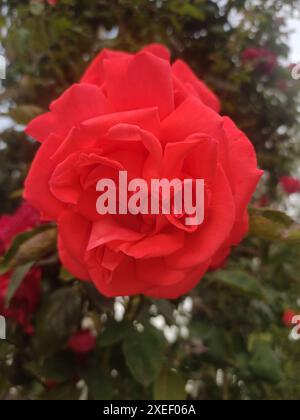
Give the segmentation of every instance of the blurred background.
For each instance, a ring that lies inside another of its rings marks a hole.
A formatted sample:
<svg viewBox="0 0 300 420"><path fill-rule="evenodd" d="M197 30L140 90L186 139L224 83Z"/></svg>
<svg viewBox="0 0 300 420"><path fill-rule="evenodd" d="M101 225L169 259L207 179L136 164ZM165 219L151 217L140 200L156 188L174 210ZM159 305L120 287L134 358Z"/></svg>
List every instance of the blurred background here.
<svg viewBox="0 0 300 420"><path fill-rule="evenodd" d="M300 0L292 0L56 0L0 0L0 54L5 57L7 65L6 79L1 81L0 100L0 311L7 319L7 340L0 340L0 399L134 399L291 400L300 398L300 342L292 333L294 316L300 313L300 144L299 140L300 34ZM191 294L176 301L157 300L141 297L106 300L90 285L79 283L61 266L57 255L55 226L40 223L38 213L22 200L23 183L38 145L24 134L24 127L32 118L46 111L50 102L80 77L90 61L104 47L134 52L152 42L162 43L171 50L173 59L180 57L187 61L198 75L217 93L222 103L222 113L230 116L252 141L258 154L259 163L265 174L251 205L251 230L248 237L232 254L224 268L208 274Z"/></svg>

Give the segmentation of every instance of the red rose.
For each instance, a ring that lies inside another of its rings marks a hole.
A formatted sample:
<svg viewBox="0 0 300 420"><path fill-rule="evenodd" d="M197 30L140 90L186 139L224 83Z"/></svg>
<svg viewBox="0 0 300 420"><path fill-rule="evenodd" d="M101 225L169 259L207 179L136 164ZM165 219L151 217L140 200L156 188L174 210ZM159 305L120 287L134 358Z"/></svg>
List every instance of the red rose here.
<svg viewBox="0 0 300 420"><path fill-rule="evenodd" d="M89 353L95 349L96 345L96 339L89 330L84 330L78 332L71 337L68 342L68 348L72 350L74 352L78 354L85 354Z"/></svg>
<svg viewBox="0 0 300 420"><path fill-rule="evenodd" d="M287 327L291 327L296 324L293 321L293 320L297 315L298 314L294 311L290 309L288 309L284 312L283 319L283 324Z"/></svg>
<svg viewBox="0 0 300 420"><path fill-rule="evenodd" d="M0 217L0 255L4 253L9 246L11 242L16 235L25 231L39 224L39 213L26 202L24 202L13 215L5 215Z"/></svg>
<svg viewBox="0 0 300 420"><path fill-rule="evenodd" d="M59 252L64 265L79 279L92 281L105 296L142 294L162 298L176 298L192 289L208 269L221 264L229 254L232 246L238 244L248 231L248 219L247 206L262 174L257 168L256 154L251 143L229 118L219 116L219 100L194 74L183 61L170 65L169 52L161 45L151 45L135 55L104 50L90 66L79 84L73 86L51 105L50 112L35 119L27 128L27 133L42 143L26 180L25 197L42 212L44 219L57 221L59 232ZM99 215L96 210L96 186L99 179L108 178L115 180L123 169L127 171L129 179L142 178L148 182L154 178L205 179L205 220L201 226L187 226L181 217L173 215Z"/></svg>
<svg viewBox="0 0 300 420"><path fill-rule="evenodd" d="M278 59L276 55L272 52L265 48L259 48L251 47L244 50L242 54L242 58L245 63L249 63L253 65L255 69L265 74L269 75L273 73L278 64Z"/></svg>
<svg viewBox="0 0 300 420"><path fill-rule="evenodd" d="M300 180L297 179L289 176L285 176L280 179L280 184L286 193L291 194L292 194L300 192Z"/></svg>
<svg viewBox="0 0 300 420"><path fill-rule="evenodd" d="M41 273L40 269L34 268L27 275L10 303L9 307L7 309L5 299L7 292L10 279L10 274L7 274L0 276L0 314L6 317L14 320L23 327L24 331L28 334L33 334L33 329L31 323L31 316L36 310L40 297L41 289L40 291Z"/></svg>

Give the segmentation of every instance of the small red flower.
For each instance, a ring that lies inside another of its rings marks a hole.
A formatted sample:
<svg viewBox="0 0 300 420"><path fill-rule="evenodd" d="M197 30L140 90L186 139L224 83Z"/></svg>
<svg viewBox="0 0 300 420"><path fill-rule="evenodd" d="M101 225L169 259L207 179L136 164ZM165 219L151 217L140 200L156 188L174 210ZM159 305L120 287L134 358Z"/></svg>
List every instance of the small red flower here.
<svg viewBox="0 0 300 420"><path fill-rule="evenodd" d="M57 381L49 379L47 379L46 381L45 379L44 385L45 385L47 389L51 390L56 388L59 384Z"/></svg>
<svg viewBox="0 0 300 420"><path fill-rule="evenodd" d="M276 55L272 52L265 48L258 48L252 47L244 50L242 54L242 58L244 63L249 63L253 65L255 69L265 74L269 75L273 73L278 64L278 59Z"/></svg>
<svg viewBox="0 0 300 420"><path fill-rule="evenodd" d="M284 312L283 319L283 324L287 327L291 327L296 324L293 321L294 317L297 316L297 313L294 311L290 309L288 309Z"/></svg>
<svg viewBox="0 0 300 420"><path fill-rule="evenodd" d="M74 353L81 354L85 354L89 353L94 350L94 349L96 345L96 339L94 335L92 334L90 330L83 330L76 333L69 339L68 344L68 348L74 352Z"/></svg>
<svg viewBox="0 0 300 420"><path fill-rule="evenodd" d="M6 251L10 244L12 240L16 235L34 227L39 224L39 212L32 207L29 203L23 202L16 212L12 215L4 215L0 217L0 255Z"/></svg>
<svg viewBox="0 0 300 420"><path fill-rule="evenodd" d="M0 314L6 317L14 320L17 324L21 325L27 334L33 334L33 328L31 322L32 315L36 310L39 302L41 290L40 288L41 276L41 269L34 268L28 273L12 300L8 308L7 309L5 300L10 280L10 273L0 276Z"/></svg>
<svg viewBox="0 0 300 420"><path fill-rule="evenodd" d="M46 3L52 6L55 6L57 4L58 0L31 0L33 4L34 3L44 3L44 4Z"/></svg>
<svg viewBox="0 0 300 420"><path fill-rule="evenodd" d="M35 268L28 273L11 302L7 309L5 300L10 280L11 272L0 276L0 314L8 318L14 319L17 323L23 327L24 331L28 334L33 334L33 329L31 323L31 317L37 307L40 296L40 292L41 270ZM2 255L9 247L14 237L19 234L39 224L40 223L39 212L32 208L29 203L23 202L16 212L12 215L5 215L0 217L0 255Z"/></svg>
<svg viewBox="0 0 300 420"><path fill-rule="evenodd" d="M260 208L262 208L266 207L270 205L270 197L269 199L268 195L264 194L265 195L262 195L256 203L256 206Z"/></svg>
<svg viewBox="0 0 300 420"><path fill-rule="evenodd" d="M300 192L300 180L297 179L289 176L285 176L280 179L280 184L286 193L291 194L292 194Z"/></svg>

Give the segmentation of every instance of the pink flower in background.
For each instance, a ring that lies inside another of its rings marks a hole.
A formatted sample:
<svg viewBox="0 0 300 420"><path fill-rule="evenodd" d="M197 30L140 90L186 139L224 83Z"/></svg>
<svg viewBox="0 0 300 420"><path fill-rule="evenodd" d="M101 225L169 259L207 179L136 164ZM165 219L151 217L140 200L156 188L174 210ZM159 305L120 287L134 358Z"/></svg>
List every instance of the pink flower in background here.
<svg viewBox="0 0 300 420"><path fill-rule="evenodd" d="M47 0L47 1L49 5L54 5L52 6L56 5L58 0Z"/></svg>
<svg viewBox="0 0 300 420"><path fill-rule="evenodd" d="M280 184L286 193L291 194L297 193L300 192L300 180L297 179L293 177L287 176L285 176L280 179Z"/></svg>
<svg viewBox="0 0 300 420"><path fill-rule="evenodd" d="M245 64L252 64L256 70L268 75L272 74L278 64L278 59L276 55L268 49L264 48L259 48L251 47L244 50L242 54L242 59Z"/></svg>

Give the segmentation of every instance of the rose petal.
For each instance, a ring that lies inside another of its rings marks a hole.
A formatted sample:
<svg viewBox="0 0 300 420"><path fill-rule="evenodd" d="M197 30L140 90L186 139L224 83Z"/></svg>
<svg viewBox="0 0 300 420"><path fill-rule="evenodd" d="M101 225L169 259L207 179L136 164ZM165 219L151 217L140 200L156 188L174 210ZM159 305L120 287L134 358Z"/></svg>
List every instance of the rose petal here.
<svg viewBox="0 0 300 420"><path fill-rule="evenodd" d="M164 285L158 285L148 290L146 294L152 298L163 299L176 299L185 294L189 292L199 283L201 279L208 269L209 261L199 266L192 270L186 271L181 272L180 282L179 280L176 284Z"/></svg>
<svg viewBox="0 0 300 420"><path fill-rule="evenodd" d="M230 167L235 186L234 197L236 204L237 220L241 220L243 218L245 210L254 193L255 190L260 179L263 174L263 171L257 169L257 163L256 154L253 146L243 132L241 132L229 118L224 118L224 129L230 142L229 145Z"/></svg>
<svg viewBox="0 0 300 420"><path fill-rule="evenodd" d="M89 279L89 276L85 267L85 256L90 235L91 229L91 224L79 215L71 211L67 211L62 214L58 221L59 235L59 250L60 256L65 266L72 274L80 279L85 280Z"/></svg>
<svg viewBox="0 0 300 420"><path fill-rule="evenodd" d="M190 84L194 89L199 98L203 101L203 103L215 110L216 112L220 112L221 107L220 102L216 95L207 87L205 83L200 80L186 63L181 60L177 60L172 67L173 72L176 77L187 85Z"/></svg>
<svg viewBox="0 0 300 420"><path fill-rule="evenodd" d="M105 216L98 222L93 223L92 229L90 237L88 246L88 250L91 250L102 245L115 241L138 241L144 238L145 235L137 231L135 231L124 223L123 225L119 222L121 217L124 220L131 216L125 216L118 216L120 217L112 216Z"/></svg>
<svg viewBox="0 0 300 420"><path fill-rule="evenodd" d="M183 248L184 244L184 232L182 231L171 228L169 232L162 232L157 234L153 236L148 236L141 240L136 242L127 243L123 243L117 248L123 252L127 255L138 259L151 258L164 256L169 255Z"/></svg>
<svg viewBox="0 0 300 420"><path fill-rule="evenodd" d="M198 99L194 97L189 97L171 114L161 123L161 140L165 142L171 142L182 141L191 135L199 133L205 134L217 139L224 137L223 126L223 119L214 111L205 105Z"/></svg>
<svg viewBox="0 0 300 420"><path fill-rule="evenodd" d="M142 51L149 52L155 55L160 58L167 60L169 62L171 57L170 56L170 51L164 46L160 44L153 43L145 47Z"/></svg>
<svg viewBox="0 0 300 420"><path fill-rule="evenodd" d="M132 111L120 112L109 114L94 118L84 122L82 126L87 129L87 134L98 137L106 135L107 131L117 124L129 124L138 126L139 128L151 133L157 137L159 136L160 130L160 124L158 111L157 106L153 108L146 108Z"/></svg>
<svg viewBox="0 0 300 420"><path fill-rule="evenodd" d="M77 127L82 122L91 118L111 112L110 111L110 107L102 92L98 87L86 84L75 84L62 94L60 98L53 102L50 107L51 111L36 118L29 124L26 130L26 133L41 142L45 141L50 134L56 134L65 137L73 127Z"/></svg>
<svg viewBox="0 0 300 420"><path fill-rule="evenodd" d="M106 60L104 63L106 78L106 85L107 95L109 100L117 111L125 111L157 106L161 120L163 119L174 110L174 99L170 64L165 60L146 52L141 52L131 59L113 60Z"/></svg>
<svg viewBox="0 0 300 420"><path fill-rule="evenodd" d="M130 54L119 51L114 50L114 51L107 49L103 49L96 57L89 66L81 79L80 83L85 83L94 84L100 86L102 86L104 82L104 71L103 64L104 60L109 59L114 59L125 58L130 56Z"/></svg>
<svg viewBox="0 0 300 420"><path fill-rule="evenodd" d="M169 267L180 269L187 269L203 263L211 258L225 242L228 238L232 230L235 220L235 207L231 190L228 180L221 166L218 166L215 185L212 195L212 201L209 213L205 215L205 221L196 232L187 237L185 245L183 249L166 258Z"/></svg>
<svg viewBox="0 0 300 420"><path fill-rule="evenodd" d="M62 141L61 137L52 134L41 146L36 155L31 167L25 183L24 198L43 213L43 218L50 220L56 220L60 214L65 210L65 206L54 197L49 188L49 181L55 169L55 164L51 161L50 157L55 151L61 143Z"/></svg>

